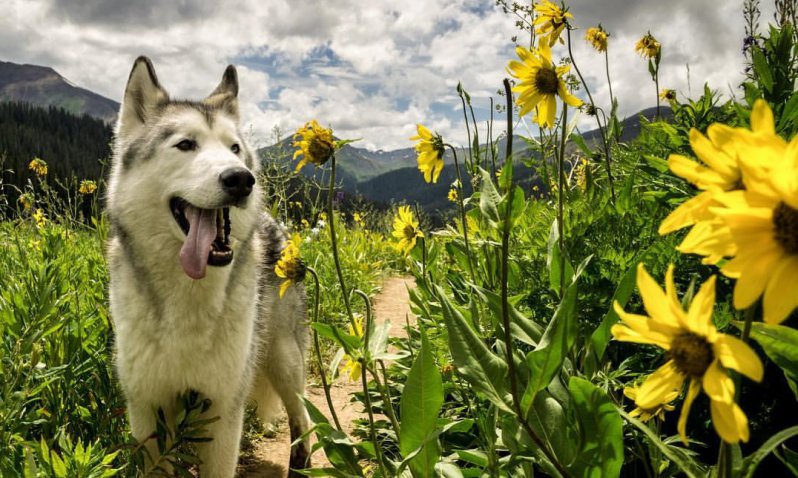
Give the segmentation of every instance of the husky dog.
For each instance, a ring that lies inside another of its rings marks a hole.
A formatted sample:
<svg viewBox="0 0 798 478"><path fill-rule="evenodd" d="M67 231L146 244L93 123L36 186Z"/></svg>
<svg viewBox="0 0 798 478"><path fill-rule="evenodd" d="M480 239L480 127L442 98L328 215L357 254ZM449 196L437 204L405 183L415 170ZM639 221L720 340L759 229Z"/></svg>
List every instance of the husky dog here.
<svg viewBox="0 0 798 478"><path fill-rule="evenodd" d="M259 416L266 422L273 418L281 400L287 409L292 442L309 429L309 421L300 398L304 391L304 360L308 339L304 288L292 285L282 299L277 297L280 282L273 271L287 237L275 220L261 211L261 193L255 179L259 163L239 131L237 69L228 66L218 87L202 101L173 100L160 85L149 58L136 59L128 80L116 128L107 207L113 234L107 247L110 272L110 307L116 334L116 368L127 402L132 433L156 458L158 449L150 438L156 429L156 409L162 408L168 420L174 420L177 394L193 389L213 401L207 417L221 417L209 426L211 441L199 445L201 478L231 478L235 473L245 405L249 397L257 403ZM309 467L309 446L304 442L291 450L290 468Z"/></svg>

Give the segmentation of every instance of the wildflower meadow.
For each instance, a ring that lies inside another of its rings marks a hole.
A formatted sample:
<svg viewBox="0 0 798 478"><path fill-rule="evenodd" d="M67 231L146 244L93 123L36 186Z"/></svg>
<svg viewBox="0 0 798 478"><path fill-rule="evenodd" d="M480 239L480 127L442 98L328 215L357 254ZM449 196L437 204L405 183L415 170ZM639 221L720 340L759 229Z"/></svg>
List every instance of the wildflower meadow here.
<svg viewBox="0 0 798 478"><path fill-rule="evenodd" d="M777 17L748 32L739 66L746 78L729 96L706 87L691 98L660 83L660 69L670 50L643 24L636 44L621 44L598 22L587 24L576 7L544 0L522 5L499 0L496 6L519 21L514 56L508 58L489 121L477 121L466 83L453 88L470 144L454 144L420 118L407 144L415 149L418 173L430 188L455 169L441 199L450 205L438 223L414 203L400 202L386 207L341 201L339 152L359 138L338 138L332 125L311 111L290 137L290 151L261 157L266 209L289 231L290 240L276 265L281 294L301 284L307 289L311 352L306 360L310 379L324 394L323 406L304 400L313 428L300 439L312 442L314 467L293 471L300 476L365 477L713 477L798 476L798 92L798 39L795 1L777 1ZM25 186L0 185L0 477L194 476L198 460L192 447L205 439L209 402L194 390L177 397L178 422L168 424L160 413L152 438L162 456L155 461L129 433L123 397L114 372L114 329L108 306L108 274L103 250L111 228L104 212L105 177L54 179L47 158L30 158ZM647 70L651 81L638 86L656 107L653 119L640 118L640 134L626 141L618 109L625 99L612 94L613 76L623 68ZM395 336L375 317L373 303L386 276L410 277L409 303L415 319L399 324L406 334ZM352 423L341 422L333 390L342 383L355 385L345 402L361 415ZM268 427L248 412L243 454L251 454ZM571 45L587 43L605 69L586 73ZM608 49L635 50L639 64L611 65ZM599 104L591 92L607 86L611 102ZM586 119L598 133L587 138L576 125ZM757 1L746 1L741 15L755 16Z"/></svg>

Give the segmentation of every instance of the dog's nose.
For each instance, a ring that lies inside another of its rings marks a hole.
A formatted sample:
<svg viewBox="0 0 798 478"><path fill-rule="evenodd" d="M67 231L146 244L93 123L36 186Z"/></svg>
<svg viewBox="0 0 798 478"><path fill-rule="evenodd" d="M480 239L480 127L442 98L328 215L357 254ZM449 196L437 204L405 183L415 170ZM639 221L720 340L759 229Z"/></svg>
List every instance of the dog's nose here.
<svg viewBox="0 0 798 478"><path fill-rule="evenodd" d="M255 183L255 178L250 171L244 168L231 168L222 172L219 178L221 184L224 191L236 199L241 199L246 197L250 194Z"/></svg>

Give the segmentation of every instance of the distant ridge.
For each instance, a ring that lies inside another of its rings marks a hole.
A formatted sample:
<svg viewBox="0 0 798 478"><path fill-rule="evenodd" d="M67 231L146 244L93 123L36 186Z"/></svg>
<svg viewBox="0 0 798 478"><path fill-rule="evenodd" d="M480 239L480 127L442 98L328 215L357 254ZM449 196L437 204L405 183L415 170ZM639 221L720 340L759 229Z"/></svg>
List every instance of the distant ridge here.
<svg viewBox="0 0 798 478"><path fill-rule="evenodd" d="M50 67L25 64L21 65L15 63L0 61L0 101L17 102L22 102L46 108L50 106L58 107L78 116L85 114L109 123L115 121L120 105L116 102L86 89L75 86Z"/></svg>

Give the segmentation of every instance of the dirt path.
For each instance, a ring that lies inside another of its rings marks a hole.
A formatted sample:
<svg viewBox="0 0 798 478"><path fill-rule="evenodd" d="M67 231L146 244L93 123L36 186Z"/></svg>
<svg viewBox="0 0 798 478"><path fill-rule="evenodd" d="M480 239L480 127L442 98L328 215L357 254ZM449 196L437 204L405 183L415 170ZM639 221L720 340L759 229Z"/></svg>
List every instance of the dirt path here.
<svg viewBox="0 0 798 478"><path fill-rule="evenodd" d="M239 467L238 478L282 478L287 476L287 466L289 459L289 446L290 442L286 419L283 417L278 424L276 434L272 437L264 438L255 445L254 457ZM384 282L382 289L374 298L373 311L376 322L391 321L390 337L407 337L404 328L406 315L414 322L415 318L410 310L408 288L416 287L411 277L387 277ZM331 396L341 424L347 432L351 432L353 420L364 415L358 403L350 403L350 395L360 389L360 383L351 383L344 378L338 378L331 388ZM330 416L323 390L320 384L308 384L306 395L313 404L327 416ZM313 455L313 463L315 467L330 466L322 450Z"/></svg>

